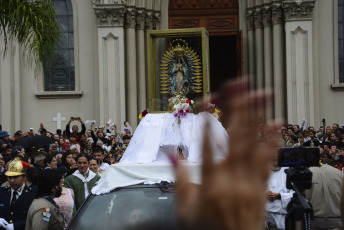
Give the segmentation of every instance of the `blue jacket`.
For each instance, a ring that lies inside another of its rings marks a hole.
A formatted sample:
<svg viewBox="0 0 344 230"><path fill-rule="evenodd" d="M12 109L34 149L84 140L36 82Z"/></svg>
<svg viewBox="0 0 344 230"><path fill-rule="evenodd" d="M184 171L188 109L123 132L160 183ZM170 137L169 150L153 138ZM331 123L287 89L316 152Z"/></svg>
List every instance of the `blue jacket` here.
<svg viewBox="0 0 344 230"><path fill-rule="evenodd" d="M25 185L24 189L22 193L19 197L18 199L13 206L10 205L11 193L11 188L9 187L4 187L0 188L0 218L4 218L9 224L13 222L14 228L16 230L25 230L25 225L26 221L27 213L32 202L34 198L36 187L29 187Z"/></svg>

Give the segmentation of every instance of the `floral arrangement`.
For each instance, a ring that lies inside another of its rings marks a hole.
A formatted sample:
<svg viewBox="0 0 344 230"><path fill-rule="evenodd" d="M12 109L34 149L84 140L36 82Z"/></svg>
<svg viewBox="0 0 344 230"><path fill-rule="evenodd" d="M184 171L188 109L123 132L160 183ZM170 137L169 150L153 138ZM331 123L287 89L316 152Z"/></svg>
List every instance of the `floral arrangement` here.
<svg viewBox="0 0 344 230"><path fill-rule="evenodd" d="M213 115L217 120L221 121L221 117L223 114L221 110L214 104L208 103L208 106L206 111Z"/></svg>
<svg viewBox="0 0 344 230"><path fill-rule="evenodd" d="M181 95L177 95L169 99L169 105L168 107L170 112L172 112L174 117L178 118L179 119L182 117L186 116L188 113L193 112L194 101L192 100L190 100L185 97Z"/></svg>
<svg viewBox="0 0 344 230"><path fill-rule="evenodd" d="M191 104L194 102L191 100L187 100L187 102L186 103L182 103L174 105L173 108L176 110L173 113L174 117L179 118L177 117L186 116L189 112L190 114L191 108L192 110Z"/></svg>
<svg viewBox="0 0 344 230"><path fill-rule="evenodd" d="M139 115L139 118L140 120L144 118L148 113L148 111L147 110L143 110Z"/></svg>

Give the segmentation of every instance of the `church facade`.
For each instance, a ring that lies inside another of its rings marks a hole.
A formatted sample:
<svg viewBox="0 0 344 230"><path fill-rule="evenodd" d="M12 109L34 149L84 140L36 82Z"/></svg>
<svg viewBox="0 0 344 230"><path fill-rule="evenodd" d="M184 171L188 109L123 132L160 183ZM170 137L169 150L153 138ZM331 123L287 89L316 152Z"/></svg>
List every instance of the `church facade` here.
<svg viewBox="0 0 344 230"><path fill-rule="evenodd" d="M103 126L110 118L121 128L126 119L134 129L137 125L139 112L147 108L146 37L146 30L206 27L210 37L210 77L213 91L226 80L241 77L250 78L256 88L272 87L275 96L273 110L265 112L268 118L286 118L289 123L300 124L305 117L312 126L319 127L321 119L325 118L328 124L344 122L342 115L344 109L342 105L344 94L344 0L139 0L53 0L62 31L61 48L58 54L54 73L48 69L36 71L28 65L22 55L22 49L13 41L5 58L0 59L0 122L3 130L8 130L11 134L20 129L26 132L30 128L38 129L41 122L52 133L58 128L64 128L70 117L80 117L84 120L96 120L96 126Z"/></svg>

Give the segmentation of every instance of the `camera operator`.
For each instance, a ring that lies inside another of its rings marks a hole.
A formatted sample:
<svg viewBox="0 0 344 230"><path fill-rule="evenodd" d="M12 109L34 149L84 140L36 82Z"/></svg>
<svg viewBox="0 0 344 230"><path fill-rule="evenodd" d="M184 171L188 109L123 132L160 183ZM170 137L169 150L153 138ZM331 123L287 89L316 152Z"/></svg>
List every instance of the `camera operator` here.
<svg viewBox="0 0 344 230"><path fill-rule="evenodd" d="M294 191L286 188L286 184L287 176L285 172L286 167L278 167L278 156L277 151L273 158L273 162L272 169L268 183L268 190L266 193L267 202L265 207L266 211L266 225L267 229L272 230L285 229L285 219L287 212L287 207L293 195Z"/></svg>
<svg viewBox="0 0 344 230"><path fill-rule="evenodd" d="M337 169L325 163L326 155L323 149L320 149L320 160L322 161L322 165L319 167L309 167L310 170L313 174L313 178L312 180L316 182L316 184L312 184L312 188L305 191L306 199L312 204L314 213L314 221L313 225L315 230L339 229L343 229L343 226L341 216L341 196L342 182L344 178L344 174Z"/></svg>

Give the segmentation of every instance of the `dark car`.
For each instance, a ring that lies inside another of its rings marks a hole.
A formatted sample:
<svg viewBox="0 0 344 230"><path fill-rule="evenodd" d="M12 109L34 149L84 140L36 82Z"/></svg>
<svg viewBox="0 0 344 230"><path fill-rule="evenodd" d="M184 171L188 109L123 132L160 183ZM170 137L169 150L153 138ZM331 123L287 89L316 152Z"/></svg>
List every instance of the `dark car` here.
<svg viewBox="0 0 344 230"><path fill-rule="evenodd" d="M173 184L163 182L155 185L135 185L116 189L107 194L99 195L90 195L76 214L71 221L67 229L73 230L96 229L141 229L151 224L155 226L166 226L173 228L176 226L175 208L175 196Z"/></svg>

